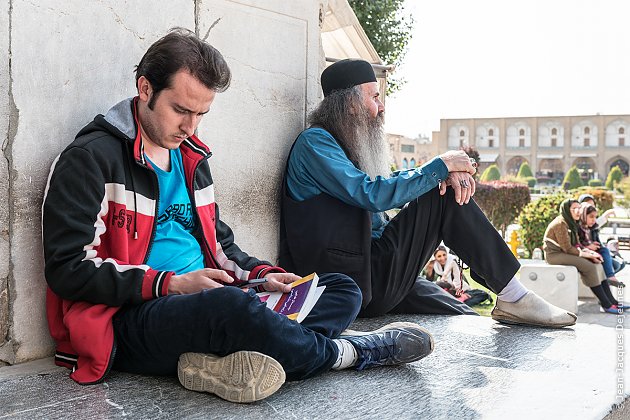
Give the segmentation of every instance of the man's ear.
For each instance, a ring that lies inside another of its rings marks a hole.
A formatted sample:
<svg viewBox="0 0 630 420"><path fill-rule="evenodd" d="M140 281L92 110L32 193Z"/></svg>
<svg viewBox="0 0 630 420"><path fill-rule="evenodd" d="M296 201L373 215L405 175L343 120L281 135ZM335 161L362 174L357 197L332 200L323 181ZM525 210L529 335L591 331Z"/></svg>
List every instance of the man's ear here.
<svg viewBox="0 0 630 420"><path fill-rule="evenodd" d="M137 87L139 99L144 102L149 102L151 97L153 93L152 85L145 76L139 76L137 83Z"/></svg>

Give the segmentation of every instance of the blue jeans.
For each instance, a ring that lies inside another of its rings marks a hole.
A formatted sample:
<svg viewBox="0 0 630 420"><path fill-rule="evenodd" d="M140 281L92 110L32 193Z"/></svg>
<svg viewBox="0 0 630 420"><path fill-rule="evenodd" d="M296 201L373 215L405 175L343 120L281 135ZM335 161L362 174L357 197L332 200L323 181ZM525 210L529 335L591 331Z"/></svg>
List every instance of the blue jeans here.
<svg viewBox="0 0 630 420"><path fill-rule="evenodd" d="M605 272L607 278L613 277L616 272L613 266L613 260L609 249L603 246L598 249L598 253L602 256L603 260L603 268Z"/></svg>
<svg viewBox="0 0 630 420"><path fill-rule="evenodd" d="M359 288L350 278L342 274L325 274L320 277L319 284L325 285L326 289L306 319L300 324L270 310L257 298L252 290L246 293L235 287L228 286L188 295L171 295L133 306L124 307L114 318L114 328L116 340L116 350L114 369L134 373L158 375L172 375L176 373L178 358L182 353L189 352L209 353L221 356L244 350L255 351L274 357L283 367L289 380L304 379L329 370L336 361L338 350L332 339L336 337L353 322L357 315L362 301Z"/></svg>

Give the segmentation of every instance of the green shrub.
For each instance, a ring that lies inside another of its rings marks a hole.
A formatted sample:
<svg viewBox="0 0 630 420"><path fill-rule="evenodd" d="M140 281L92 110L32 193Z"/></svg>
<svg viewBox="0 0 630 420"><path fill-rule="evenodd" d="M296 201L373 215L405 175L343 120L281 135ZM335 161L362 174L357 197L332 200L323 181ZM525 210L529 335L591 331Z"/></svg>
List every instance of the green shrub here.
<svg viewBox="0 0 630 420"><path fill-rule="evenodd" d="M601 179L599 179L595 178L588 181L588 186L591 187L600 187L604 185Z"/></svg>
<svg viewBox="0 0 630 420"><path fill-rule="evenodd" d="M528 187L533 188L535 187L537 183L537 179L533 176L529 176L527 177L521 178L522 180L523 181L527 183Z"/></svg>
<svg viewBox="0 0 630 420"><path fill-rule="evenodd" d="M567 198L567 194L563 192L544 196L537 200L526 205L521 212L518 218L518 222L521 227L520 238L524 247L528 252L530 256L534 248L538 247L542 247L543 243L544 232L549 224L555 217L559 215L559 206L562 201Z"/></svg>
<svg viewBox="0 0 630 420"><path fill-rule="evenodd" d="M534 176L528 163L527 162L523 162L520 167L517 176L519 178L526 179Z"/></svg>
<svg viewBox="0 0 630 420"><path fill-rule="evenodd" d="M623 173L619 167L615 165L608 174L606 181L605 186L611 190L615 188L616 184L620 183L623 178Z"/></svg>
<svg viewBox="0 0 630 420"><path fill-rule="evenodd" d="M613 207L614 198L614 194L610 191L606 190L602 188L593 188L585 187L580 189L572 194L573 198L578 199L580 195L585 194L589 194L593 196L595 200L595 204L599 214Z"/></svg>
<svg viewBox="0 0 630 420"><path fill-rule="evenodd" d="M497 165L493 164L484 170L479 181L484 182L496 181L500 180L501 176L500 171Z"/></svg>
<svg viewBox="0 0 630 420"><path fill-rule="evenodd" d="M618 201L618 203L626 208L630 207L630 177L624 177L617 186L617 188L623 196L623 199Z"/></svg>
<svg viewBox="0 0 630 420"><path fill-rule="evenodd" d="M562 183L564 190L570 190L575 189L583 186L583 183L576 166L572 166L567 173L566 173Z"/></svg>
<svg viewBox="0 0 630 420"><path fill-rule="evenodd" d="M507 226L515 220L522 210L530 201L530 197L529 188L524 184L501 181L486 182L477 183L477 189L475 195L475 201L479 206L494 226L502 232L505 233Z"/></svg>
<svg viewBox="0 0 630 420"><path fill-rule="evenodd" d="M502 178L502 181L514 183L518 183L526 185L527 183L526 181L513 175L507 175L507 176Z"/></svg>

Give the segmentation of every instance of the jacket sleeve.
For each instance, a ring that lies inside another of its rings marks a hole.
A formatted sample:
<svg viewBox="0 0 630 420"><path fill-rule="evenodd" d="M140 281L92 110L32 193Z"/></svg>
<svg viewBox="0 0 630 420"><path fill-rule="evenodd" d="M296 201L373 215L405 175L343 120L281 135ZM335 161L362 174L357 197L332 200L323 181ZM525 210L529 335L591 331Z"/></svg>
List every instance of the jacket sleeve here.
<svg viewBox="0 0 630 420"><path fill-rule="evenodd" d="M50 289L60 297L66 300L105 304L109 306L118 306L128 303L136 303L166 295L172 272L156 271L145 265L132 265L127 261L111 258L107 248L113 244L102 244L102 238L107 235L107 217L108 202L103 171L91 152L79 147L73 147L63 152L53 164L45 194L42 210L43 241L45 264L45 276Z"/></svg>
<svg viewBox="0 0 630 420"><path fill-rule="evenodd" d="M440 158L435 158L418 168L400 172L395 176L387 177L377 176L373 179L354 165L349 159L333 137L323 129L309 129L299 136L290 155L287 171L287 185L289 193L294 199L301 201L323 192L347 204L373 212L380 212L399 207L433 189L448 178L448 169Z"/></svg>
<svg viewBox="0 0 630 420"><path fill-rule="evenodd" d="M221 269L225 270L232 277L237 280L246 280L258 278L262 278L269 273L276 272L284 273L285 270L270 263L250 256L239 248L234 242L234 235L232 229L220 219L218 205L215 204L215 209L216 215L215 220L216 226L217 246L216 257Z"/></svg>

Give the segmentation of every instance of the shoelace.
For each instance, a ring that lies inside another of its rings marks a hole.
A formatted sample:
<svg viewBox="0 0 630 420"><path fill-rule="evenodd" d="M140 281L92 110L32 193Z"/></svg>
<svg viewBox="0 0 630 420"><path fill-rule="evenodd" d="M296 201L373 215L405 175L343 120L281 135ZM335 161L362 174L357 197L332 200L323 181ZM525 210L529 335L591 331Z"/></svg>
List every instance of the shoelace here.
<svg viewBox="0 0 630 420"><path fill-rule="evenodd" d="M362 350L359 358L360 362L356 370L362 370L368 367L386 365L393 360L396 355L396 342L392 332L388 331L378 335L363 337L357 337L358 344L362 346Z"/></svg>

